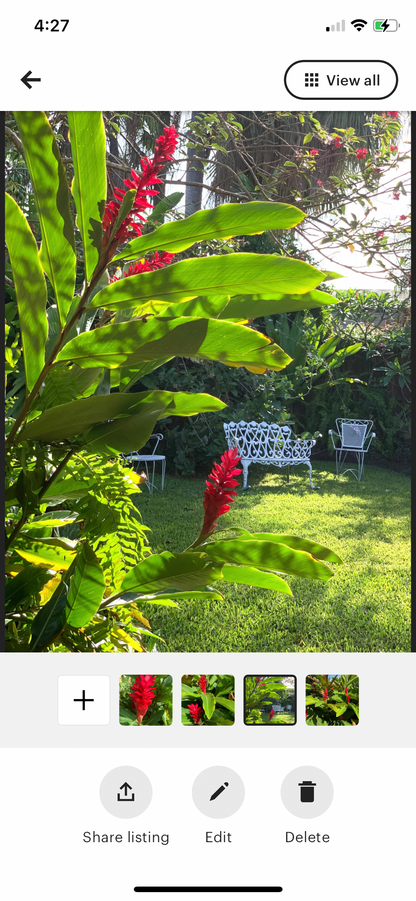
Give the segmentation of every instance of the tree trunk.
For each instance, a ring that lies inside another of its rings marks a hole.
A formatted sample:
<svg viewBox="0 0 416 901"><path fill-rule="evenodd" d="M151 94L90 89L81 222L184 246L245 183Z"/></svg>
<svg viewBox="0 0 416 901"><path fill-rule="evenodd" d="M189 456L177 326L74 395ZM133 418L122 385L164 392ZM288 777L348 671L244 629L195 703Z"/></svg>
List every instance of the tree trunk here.
<svg viewBox="0 0 416 901"><path fill-rule="evenodd" d="M199 160L194 160L195 156L201 155L196 148L188 148L188 155L189 161L187 175L187 180L199 183L196 185L186 185L185 203L186 217L201 209L204 174L204 164ZM191 122L195 121L198 116L203 115L201 111L193 111L191 114Z"/></svg>
<svg viewBox="0 0 416 901"><path fill-rule="evenodd" d="M120 156L117 133L110 127L107 131L109 142L109 146L110 160L114 162L120 162ZM114 186L124 188L123 177L122 173L114 169L111 170L112 181Z"/></svg>

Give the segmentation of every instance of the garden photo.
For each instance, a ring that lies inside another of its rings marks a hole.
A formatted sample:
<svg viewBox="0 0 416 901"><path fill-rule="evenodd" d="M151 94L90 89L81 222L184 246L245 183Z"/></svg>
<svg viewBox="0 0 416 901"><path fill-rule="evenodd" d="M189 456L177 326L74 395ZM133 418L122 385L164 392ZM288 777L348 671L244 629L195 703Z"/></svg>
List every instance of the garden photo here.
<svg viewBox="0 0 416 901"><path fill-rule="evenodd" d="M305 713L307 726L357 726L359 719L359 676L353 675L331 674L333 675L309 675L306 679L306 706Z"/></svg>
<svg viewBox="0 0 416 901"><path fill-rule="evenodd" d="M246 725L296 725L296 677L290 675L264 676L244 676L244 721Z"/></svg>
<svg viewBox="0 0 416 901"><path fill-rule="evenodd" d="M146 674L133 676L129 675L121 675L119 682L119 719L120 725L136 726L140 725L170 725L172 721L172 677L168 675L154 675Z"/></svg>
<svg viewBox="0 0 416 901"><path fill-rule="evenodd" d="M6 114L6 258L5 267L6 473L6 650L13 653L318 652L410 652L410 114L405 111L365 112L20 111ZM233 689L219 680L205 691L193 680L231 677L190 677L187 724L230 722ZM129 695L131 676L123 676L123 717L133 725L169 724L168 685L137 686L153 701L142 714ZM188 712L191 704L202 710L198 721ZM267 703L249 714L267 715ZM291 714L285 706L270 719Z"/></svg>
<svg viewBox="0 0 416 901"><path fill-rule="evenodd" d="M235 681L233 675L211 675L202 674L198 675L183 675L181 686L182 725L228 726L233 724L235 719Z"/></svg>

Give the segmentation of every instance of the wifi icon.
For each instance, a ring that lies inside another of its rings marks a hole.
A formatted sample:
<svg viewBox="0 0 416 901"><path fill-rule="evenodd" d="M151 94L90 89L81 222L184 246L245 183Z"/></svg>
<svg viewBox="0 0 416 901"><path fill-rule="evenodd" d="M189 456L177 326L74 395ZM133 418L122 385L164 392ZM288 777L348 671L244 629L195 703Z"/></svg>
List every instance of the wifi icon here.
<svg viewBox="0 0 416 901"><path fill-rule="evenodd" d="M359 32L364 28L366 24L368 24L366 20L362 19L356 19L351 22L351 23L358 32Z"/></svg>

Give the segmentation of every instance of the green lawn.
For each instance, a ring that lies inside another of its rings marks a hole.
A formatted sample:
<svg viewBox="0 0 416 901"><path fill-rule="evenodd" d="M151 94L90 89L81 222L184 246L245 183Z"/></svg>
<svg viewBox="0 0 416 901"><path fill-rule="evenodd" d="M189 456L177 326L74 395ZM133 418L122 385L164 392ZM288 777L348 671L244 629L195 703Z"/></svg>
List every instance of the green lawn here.
<svg viewBox="0 0 416 901"><path fill-rule="evenodd" d="M278 714L271 724L280 725L292 725L295 721L295 716L293 712L288 714Z"/></svg>
<svg viewBox="0 0 416 901"><path fill-rule="evenodd" d="M292 468L289 484L283 472L267 467L251 466L249 473L250 490L240 491L231 511L219 520L222 527L240 526L249 530L293 534L313 539L333 549L344 561L343 565L333 565L335 576L327 583L287 576L294 597L246 586L216 583L225 597L224 601L180 601L180 610L143 605L143 612L149 617L153 629L165 639L166 645L158 642L158 650L174 652L369 652L410 652L410 479L402 474L366 465L361 484L351 474L336 479L334 464L315 463L313 479L320 491L310 490L306 467ZM151 527L150 540L153 552L183 550L194 540L202 525L204 480L167 477L164 492L156 491L151 497L144 487L138 504L145 524Z"/></svg>

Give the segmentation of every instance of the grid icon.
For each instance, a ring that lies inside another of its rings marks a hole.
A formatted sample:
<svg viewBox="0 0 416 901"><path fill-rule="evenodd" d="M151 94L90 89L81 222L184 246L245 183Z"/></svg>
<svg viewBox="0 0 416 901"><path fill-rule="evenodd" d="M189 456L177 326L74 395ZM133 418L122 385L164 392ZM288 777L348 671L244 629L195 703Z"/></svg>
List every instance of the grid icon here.
<svg viewBox="0 0 416 901"><path fill-rule="evenodd" d="M305 87L319 87L319 73L314 72L316 73L304 73L305 75Z"/></svg>

